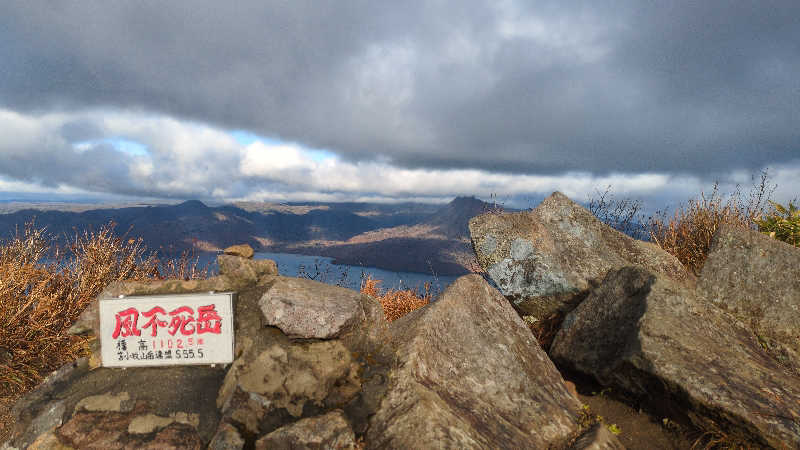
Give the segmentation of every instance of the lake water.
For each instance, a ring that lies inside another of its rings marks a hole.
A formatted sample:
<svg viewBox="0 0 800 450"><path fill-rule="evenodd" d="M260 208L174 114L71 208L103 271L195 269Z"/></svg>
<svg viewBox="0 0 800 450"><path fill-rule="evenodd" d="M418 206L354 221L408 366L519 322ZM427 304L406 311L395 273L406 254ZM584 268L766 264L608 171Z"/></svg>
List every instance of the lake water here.
<svg viewBox="0 0 800 450"><path fill-rule="evenodd" d="M301 276L325 283L343 286L352 289L359 290L363 277L370 276L374 279L382 280L381 289L398 289L419 288L421 292L425 283L430 281L434 294L441 292L458 277L454 276L439 276L435 277L429 273L401 272L390 271L372 267L366 267L332 263L333 259L326 257L279 253L268 253L260 252L255 254L254 259L270 259L276 262L280 275L291 277Z"/></svg>
<svg viewBox="0 0 800 450"><path fill-rule="evenodd" d="M337 285L356 290L360 289L362 277L370 276L374 279L381 280L380 289L413 289L418 288L422 293L425 282L430 282L434 296L437 295L459 277L455 276L434 276L430 273L398 272L375 268L341 264L333 264L333 259L328 257L281 253L255 252L254 259L270 259L276 262L280 275L290 277L300 276L329 284ZM216 264L216 253L203 253L198 256L198 267L202 268L208 263L210 272L218 274L218 268Z"/></svg>
<svg viewBox="0 0 800 450"><path fill-rule="evenodd" d="M417 289L424 293L424 284L430 282L433 295L437 297L448 286L458 278L458 276L435 276L431 273L397 272L371 267L340 264L333 264L333 259L328 257L281 253L255 252L254 259L270 259L276 262L280 275L290 277L296 277L300 276L329 284L336 285L356 290L360 289L363 278L370 276L376 280L381 280L380 288L384 291L388 289ZM208 252L202 252L194 256L190 261L197 261L197 268L201 270L207 267L209 276L217 275L219 270L216 260L218 253ZM52 263L52 259L44 258L42 264ZM162 264L160 271L165 272Z"/></svg>

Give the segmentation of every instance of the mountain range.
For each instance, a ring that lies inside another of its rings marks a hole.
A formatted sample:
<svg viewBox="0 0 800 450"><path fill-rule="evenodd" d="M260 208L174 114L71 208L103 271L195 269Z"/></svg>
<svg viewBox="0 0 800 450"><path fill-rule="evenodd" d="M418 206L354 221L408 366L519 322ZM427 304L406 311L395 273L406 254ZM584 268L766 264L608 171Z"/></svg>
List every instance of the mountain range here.
<svg viewBox="0 0 800 450"><path fill-rule="evenodd" d="M467 273L474 265L467 227L470 218L492 209L492 205L472 197L459 197L444 206L416 203L386 204L362 203L290 203L286 204L246 202L209 206L200 201L192 200L173 205L159 204L134 204L98 206L95 210L85 205L60 204L56 205L18 203L0 215L0 230L7 230L0 238L8 238L32 220L36 227L44 227L55 240L63 243L86 230L97 230L112 222L116 233L127 239L141 237L148 248L165 257L179 256L182 251L215 252L232 244L247 243L257 251L294 253L332 257L336 263L377 267L389 270L456 275Z"/></svg>

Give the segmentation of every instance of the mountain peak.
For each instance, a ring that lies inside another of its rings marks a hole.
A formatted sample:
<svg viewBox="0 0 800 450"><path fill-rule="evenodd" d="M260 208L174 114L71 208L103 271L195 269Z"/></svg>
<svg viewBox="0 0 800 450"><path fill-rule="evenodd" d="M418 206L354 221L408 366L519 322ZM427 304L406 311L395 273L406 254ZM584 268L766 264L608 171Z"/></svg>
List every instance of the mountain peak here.
<svg viewBox="0 0 800 450"><path fill-rule="evenodd" d="M198 200L189 200L176 205L177 208L188 209L205 209L208 207L204 203Z"/></svg>
<svg viewBox="0 0 800 450"><path fill-rule="evenodd" d="M449 238L453 238L457 239L468 235L468 222L473 217L488 211L490 205L480 200L473 196L462 196L456 198L443 207L428 220L424 224L436 227L440 232Z"/></svg>
<svg viewBox="0 0 800 450"><path fill-rule="evenodd" d="M458 196L447 205L457 207L477 207L475 206L483 207L484 202L478 199L474 196Z"/></svg>

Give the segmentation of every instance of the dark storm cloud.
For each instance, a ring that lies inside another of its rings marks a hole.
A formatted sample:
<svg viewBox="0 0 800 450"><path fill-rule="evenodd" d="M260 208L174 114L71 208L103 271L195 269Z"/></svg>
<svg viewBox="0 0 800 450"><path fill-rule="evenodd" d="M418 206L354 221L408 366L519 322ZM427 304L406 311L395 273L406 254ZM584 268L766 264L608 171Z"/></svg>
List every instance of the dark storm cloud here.
<svg viewBox="0 0 800 450"><path fill-rule="evenodd" d="M103 107L139 108L261 133L335 151L353 160L382 156L404 166L479 168L520 173L558 173L569 170L594 171L723 173L734 168L753 169L798 158L800 147L800 2L777 2L539 2L376 2L372 1L210 2L18 2L4 5L0 20L0 106L25 111ZM77 127L66 133L88 132Z"/></svg>
<svg viewBox="0 0 800 450"><path fill-rule="evenodd" d="M3 162L0 168L0 176L5 175L21 181L36 183L42 186L52 188L64 185L101 192L112 192L135 195L145 194L145 190L135 186L129 176L129 158L119 153L109 145L102 144L91 146L80 152L65 146L50 147L45 151L33 152L27 148L14 152L4 148Z"/></svg>

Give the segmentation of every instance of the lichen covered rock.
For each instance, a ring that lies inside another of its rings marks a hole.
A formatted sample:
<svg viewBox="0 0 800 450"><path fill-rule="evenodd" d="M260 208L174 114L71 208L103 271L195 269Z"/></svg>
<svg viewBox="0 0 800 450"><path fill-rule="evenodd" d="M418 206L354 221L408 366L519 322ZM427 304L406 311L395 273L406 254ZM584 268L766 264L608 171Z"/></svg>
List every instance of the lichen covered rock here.
<svg viewBox="0 0 800 450"><path fill-rule="evenodd" d="M603 223L588 211L559 192L555 192L534 209L526 212L481 215L470 220L469 229L478 262L497 285L500 290L522 314L542 319L553 313L569 311L600 283L607 272L628 265L640 265L677 281L692 284L693 278L674 257L653 244L633 239L615 230Z"/></svg>

